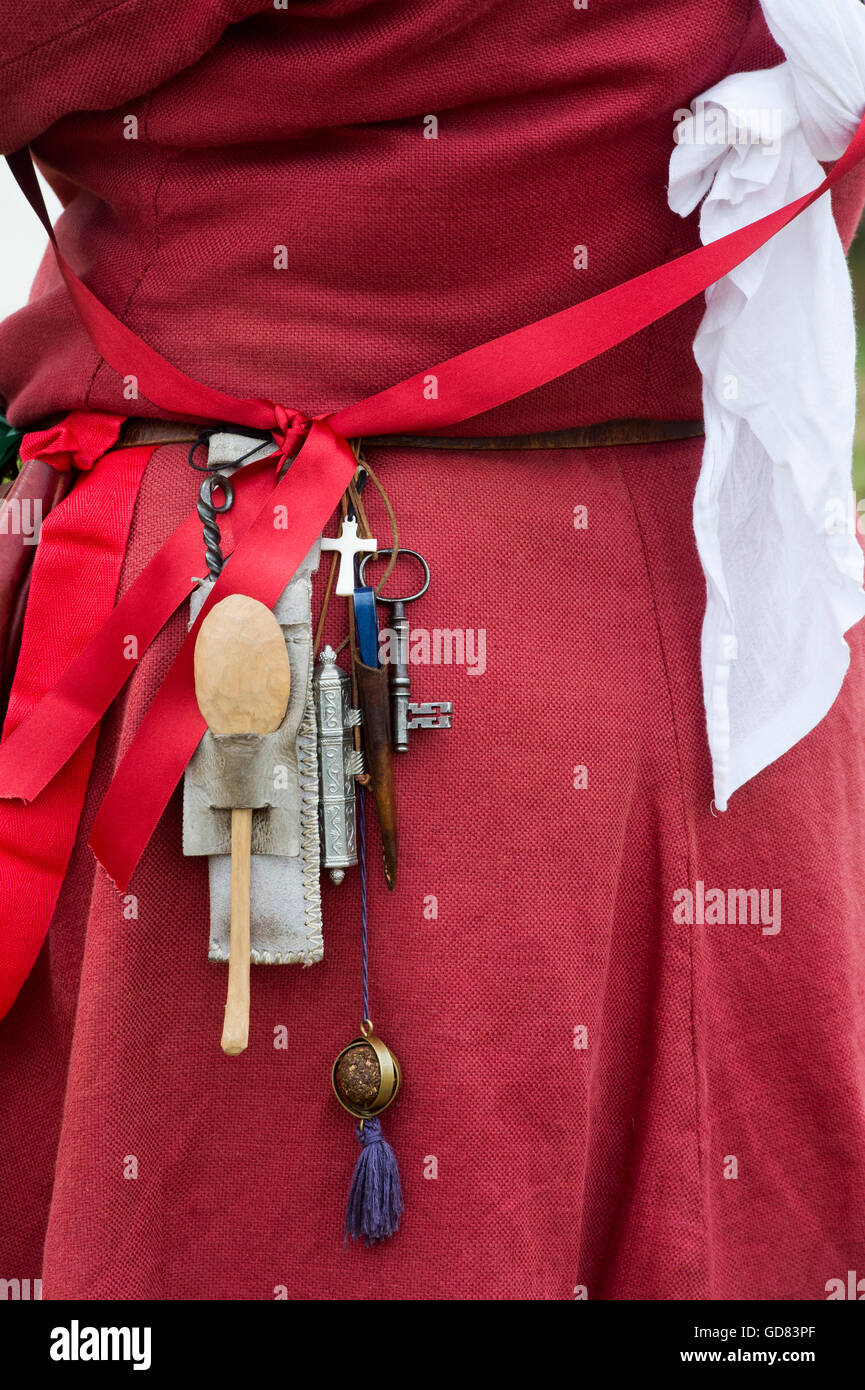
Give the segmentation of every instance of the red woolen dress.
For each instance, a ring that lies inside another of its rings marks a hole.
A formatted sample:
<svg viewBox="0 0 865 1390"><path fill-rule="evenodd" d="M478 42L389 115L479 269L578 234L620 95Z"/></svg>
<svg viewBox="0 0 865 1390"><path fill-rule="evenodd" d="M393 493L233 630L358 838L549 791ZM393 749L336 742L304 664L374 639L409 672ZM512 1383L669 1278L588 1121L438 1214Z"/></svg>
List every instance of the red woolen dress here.
<svg viewBox="0 0 865 1390"><path fill-rule="evenodd" d="M398 768L401 882L393 895L371 871L371 964L375 1022L404 1064L405 1089L385 1124L400 1159L407 1209L397 1237L374 1249L342 1245L343 1208L357 1144L329 1089L329 1065L358 1025L358 882L324 887L325 959L310 969L256 968L250 1048L238 1059L219 1052L225 969L207 963L207 867L182 855L179 793L162 819L131 884L139 914L133 919L85 843L97 808L186 631L183 610L168 623L103 722L79 837L44 949L0 1032L0 1277L42 1278L45 1298L454 1299L825 1298L827 1281L865 1267L865 966L858 872L865 835L865 642L854 629L850 675L826 720L714 816L698 658L705 591L690 524L702 442L505 452L369 449L398 512L402 539L428 557L434 582L413 623L485 634L485 666L416 667L416 698L453 698L454 730L417 738ZM275 8L262 0L65 8L3 4L4 150L30 142L67 207L58 235L77 272L117 315L186 373L228 393L289 401L311 414L347 404L446 357L596 293L698 244L696 222L675 218L665 200L674 113L729 72L778 62L755 2L695 0L683 26L679 0L623 0L582 10L487 0L321 0ZM464 435L521 434L625 418L694 419L701 387L690 349L703 304L695 302L573 374L459 428ZM95 355L49 258L27 306L0 326L0 387L12 422L30 428L75 408L156 415ZM122 594L194 505L199 481L177 445L157 448L144 476L119 587ZM677 893L697 886L780 891L780 930L676 922ZM858 212L849 184L836 209L849 234ZM57 594L57 623L76 594Z"/></svg>

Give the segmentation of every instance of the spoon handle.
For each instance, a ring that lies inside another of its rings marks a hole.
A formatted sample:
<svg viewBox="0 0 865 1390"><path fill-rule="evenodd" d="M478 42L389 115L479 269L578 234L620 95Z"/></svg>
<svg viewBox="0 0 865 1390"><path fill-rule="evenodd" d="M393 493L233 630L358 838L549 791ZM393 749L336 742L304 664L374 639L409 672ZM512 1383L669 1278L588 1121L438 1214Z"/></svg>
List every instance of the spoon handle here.
<svg viewBox="0 0 865 1390"><path fill-rule="evenodd" d="M247 1048L248 1040L250 997L250 872L252 817L252 809L236 808L232 810L230 955L227 998L221 1047L227 1055L237 1055Z"/></svg>

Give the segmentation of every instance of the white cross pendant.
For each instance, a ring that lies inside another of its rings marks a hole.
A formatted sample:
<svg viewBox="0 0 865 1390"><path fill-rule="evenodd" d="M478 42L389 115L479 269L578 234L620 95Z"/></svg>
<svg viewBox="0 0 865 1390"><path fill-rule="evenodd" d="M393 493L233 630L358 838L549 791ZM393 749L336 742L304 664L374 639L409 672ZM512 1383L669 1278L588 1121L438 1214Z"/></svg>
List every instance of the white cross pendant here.
<svg viewBox="0 0 865 1390"><path fill-rule="evenodd" d="M358 536L358 521L346 518L342 524L339 538L322 538L321 550L339 552L340 562L335 593L340 596L349 597L353 594L355 586L354 556L364 552L375 552L377 548L377 540L373 538L363 538Z"/></svg>

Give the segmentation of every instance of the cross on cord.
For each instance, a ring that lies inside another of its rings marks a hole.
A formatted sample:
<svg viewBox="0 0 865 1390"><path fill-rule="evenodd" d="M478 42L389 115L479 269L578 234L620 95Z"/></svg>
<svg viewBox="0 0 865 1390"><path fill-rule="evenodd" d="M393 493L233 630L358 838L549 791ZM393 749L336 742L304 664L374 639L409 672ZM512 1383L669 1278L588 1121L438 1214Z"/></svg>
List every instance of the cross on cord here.
<svg viewBox="0 0 865 1390"><path fill-rule="evenodd" d="M375 552L377 548L377 539L358 537L358 520L346 518L343 522L339 538L323 538L321 544L322 551L337 551L341 557L336 586L336 595L348 597L353 594L355 586L354 557L361 552Z"/></svg>

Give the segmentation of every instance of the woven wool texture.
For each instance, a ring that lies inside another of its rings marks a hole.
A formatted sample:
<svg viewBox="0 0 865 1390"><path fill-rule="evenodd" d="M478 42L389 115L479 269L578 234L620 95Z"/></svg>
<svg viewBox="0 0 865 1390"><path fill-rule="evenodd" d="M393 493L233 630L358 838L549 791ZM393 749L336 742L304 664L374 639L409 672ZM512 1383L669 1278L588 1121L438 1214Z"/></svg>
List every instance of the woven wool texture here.
<svg viewBox="0 0 865 1390"><path fill-rule="evenodd" d="M3 1267L23 1276L43 1271L45 1297L272 1298L280 1285L295 1299L569 1299L581 1283L592 1298L823 1298L826 1280L862 1263L865 1201L861 1017L865 972L856 876L865 823L862 632L853 631L853 667L837 704L820 727L713 818L698 674L701 580L687 521L701 444L495 455L374 451L371 458L398 499L403 534L424 546L435 580L412 624L486 630L487 671L445 665L413 668L416 696L454 698L457 714L450 733L419 735L397 771L402 825L400 887L388 895L371 845L373 1018L405 1066L406 1088L384 1123L400 1158L408 1205L401 1232L387 1248L343 1250L340 1227L357 1141L329 1091L328 1068L359 1022L358 882L325 887L326 959L311 970L254 969L250 1050L235 1060L219 1052L226 970L208 963L204 864L183 859L176 796L132 882L139 916L133 921L83 843L95 805L183 635L180 614L147 655L103 728L82 832L44 953L0 1033L0 1106ZM124 589L194 500L195 483L178 448L157 449L146 473L122 585ZM782 890L782 931L764 936L758 924L690 928L673 922L673 891L696 883ZM502 525L501 496L525 498L504 549L488 540ZM573 506L588 507L588 530L573 528ZM123 1179L125 1156L138 1157L139 1178ZM724 1180L727 1155L738 1156L740 1178ZM288 1050L273 1047L278 1025L289 1028ZM586 766L589 786L575 790L574 767ZM574 1048L574 1027L586 1026L588 1048Z"/></svg>
<svg viewBox="0 0 865 1390"><path fill-rule="evenodd" d="M1 0L4 92L0 150L30 141L65 202L75 193L58 231L71 263L108 307L181 369L212 386L241 395L266 396L314 413L347 404L467 348L583 299L699 244L695 222L685 225L666 206L674 112L730 71L781 60L751 0L694 0L683 25L680 0L622 0L582 10L498 0L436 0L435 4L298 3L276 11L270 0L134 5L92 19L93 4L75 0L64 7L62 38L53 6L23 7ZM465 433L528 432L632 416L696 418L700 411L700 380L690 352L702 305L694 303L586 368L468 424ZM129 411L119 380L93 353L49 256L37 277L34 302L0 326L0 393L14 422L27 424L76 405ZM425 115L437 115L439 139L424 139ZM575 246L589 250L586 269L573 268ZM136 413L155 413L142 399Z"/></svg>
<svg viewBox="0 0 865 1390"><path fill-rule="evenodd" d="M291 1299L569 1299L584 1285L590 1299L825 1297L825 1283L865 1264L865 964L858 882L865 823L865 650L854 629L851 670L837 704L818 728L714 818L698 668L704 593L689 518L702 442L634 448L498 454L371 450L398 510L403 540L426 554L434 580L411 625L486 632L486 673L456 665L413 668L414 696L455 700L454 729L418 736L397 768L401 823L400 886L388 895L370 844L372 1018L405 1067L405 1089L383 1125L399 1156L407 1205L401 1233L385 1248L342 1248L342 1219L357 1143L329 1088L329 1065L360 1023L358 876L325 890L325 961L309 970L254 969L250 1049L232 1060L219 1051L226 971L207 962L206 866L181 856L180 796L175 796L133 880L134 917L85 844L99 800L183 638L185 613L174 615L103 724L79 838L45 949L0 1035L0 1275L43 1278L45 1297L270 1299L283 1286ZM208 384L323 410L696 246L696 231L668 213L664 191L673 112L730 70L777 60L754 7L742 0L677 4L534 7L516 3L220 5L64 8L65 37L49 45L56 8L5 6L6 148L30 138L58 178L82 185L60 233L91 286L155 347ZM690 343L703 306L693 305L581 372L468 427L536 430L630 415L693 416L700 408ZM112 373L94 359L47 264L32 304L0 327L0 384L21 422L84 404L128 410ZM122 593L194 504L198 481L179 447L160 448L147 466L121 582ZM673 892L697 884L781 890L782 930L674 923ZM440 112L439 141L419 135L425 113ZM140 140L122 141L125 112L139 114ZM573 243L589 246L589 270L570 268ZM272 271L274 244L289 246L289 271ZM848 231L859 211L846 193Z"/></svg>

